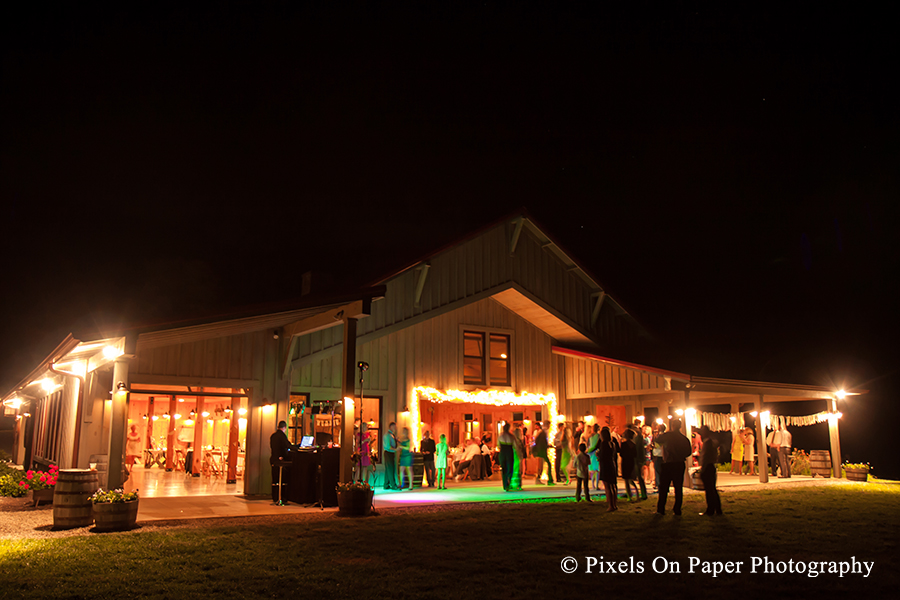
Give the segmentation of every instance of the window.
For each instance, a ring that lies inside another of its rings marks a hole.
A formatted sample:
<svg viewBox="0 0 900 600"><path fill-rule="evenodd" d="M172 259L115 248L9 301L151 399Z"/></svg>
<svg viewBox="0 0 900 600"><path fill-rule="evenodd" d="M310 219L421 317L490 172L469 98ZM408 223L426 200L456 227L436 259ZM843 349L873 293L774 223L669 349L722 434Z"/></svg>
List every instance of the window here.
<svg viewBox="0 0 900 600"><path fill-rule="evenodd" d="M510 372L510 336L505 334L483 332L465 331L463 337L463 378L465 384L474 385L511 386ZM485 342L487 342L487 353L485 349Z"/></svg>

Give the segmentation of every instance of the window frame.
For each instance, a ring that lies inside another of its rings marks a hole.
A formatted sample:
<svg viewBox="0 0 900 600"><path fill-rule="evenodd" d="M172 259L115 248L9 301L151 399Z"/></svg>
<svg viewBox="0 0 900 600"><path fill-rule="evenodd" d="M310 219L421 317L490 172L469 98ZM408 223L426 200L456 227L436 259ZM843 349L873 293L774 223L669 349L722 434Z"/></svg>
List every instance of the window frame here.
<svg viewBox="0 0 900 600"><path fill-rule="evenodd" d="M515 371L513 367L513 358L515 343L514 330L462 324L459 327L459 385L461 389L490 389L515 390ZM476 333L482 335L483 342L482 371L483 378L481 383L466 383L465 367L466 363L465 342L467 333L472 334ZM491 383L491 352L490 347L492 335L497 336L504 336L508 341L508 345L506 362L508 378L506 384L497 384Z"/></svg>

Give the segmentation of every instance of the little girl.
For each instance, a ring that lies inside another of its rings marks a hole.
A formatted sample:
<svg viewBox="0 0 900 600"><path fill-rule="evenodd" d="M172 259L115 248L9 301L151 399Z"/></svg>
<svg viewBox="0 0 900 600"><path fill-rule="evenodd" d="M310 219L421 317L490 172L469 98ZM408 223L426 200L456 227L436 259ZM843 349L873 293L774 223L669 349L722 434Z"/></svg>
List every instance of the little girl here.
<svg viewBox="0 0 900 600"><path fill-rule="evenodd" d="M436 446L435 453L435 465L437 472L437 485L438 489L447 489L445 485L445 480L447 465L448 447L445 434L441 434L439 442Z"/></svg>

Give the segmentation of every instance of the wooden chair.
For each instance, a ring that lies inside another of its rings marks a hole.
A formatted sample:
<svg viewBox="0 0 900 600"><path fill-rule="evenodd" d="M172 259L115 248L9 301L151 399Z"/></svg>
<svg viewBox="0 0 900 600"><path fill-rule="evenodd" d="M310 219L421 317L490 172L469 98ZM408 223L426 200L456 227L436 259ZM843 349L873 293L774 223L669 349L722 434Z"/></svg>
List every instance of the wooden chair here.
<svg viewBox="0 0 900 600"><path fill-rule="evenodd" d="M185 471L185 455L183 450L179 448L175 450L175 460L174 471Z"/></svg>

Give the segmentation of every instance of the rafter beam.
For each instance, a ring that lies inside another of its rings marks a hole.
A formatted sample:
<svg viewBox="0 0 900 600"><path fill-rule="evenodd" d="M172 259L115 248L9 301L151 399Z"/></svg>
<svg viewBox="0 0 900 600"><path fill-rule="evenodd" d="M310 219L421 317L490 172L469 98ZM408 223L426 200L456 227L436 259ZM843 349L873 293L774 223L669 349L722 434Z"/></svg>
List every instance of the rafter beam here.
<svg viewBox="0 0 900 600"><path fill-rule="evenodd" d="M291 360L297 336L328 328L343 323L350 318L358 319L371 314L371 299L365 298L342 306L334 308L319 314L299 320L284 326L281 331L284 337L285 349L282 372L282 378L287 377L291 366Z"/></svg>
<svg viewBox="0 0 900 600"><path fill-rule="evenodd" d="M513 228L510 239L509 248L510 257L514 255L519 238L525 221L524 217L518 217L512 221Z"/></svg>
<svg viewBox="0 0 900 600"><path fill-rule="evenodd" d="M429 261L421 265L418 269L419 273L415 291L414 305L417 309L421 304L421 298L428 273L431 266Z"/></svg>
<svg viewBox="0 0 900 600"><path fill-rule="evenodd" d="M595 326L596 323L599 317L600 311L602 307L606 297L606 293L601 291L597 293L592 294L591 297L594 301L594 305L591 316L591 327Z"/></svg>

